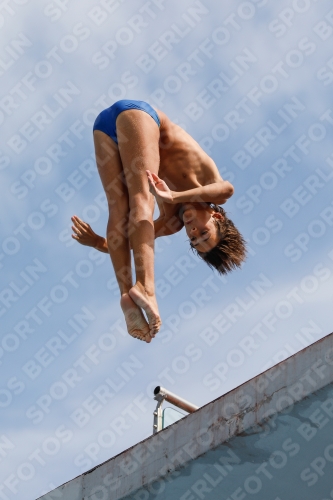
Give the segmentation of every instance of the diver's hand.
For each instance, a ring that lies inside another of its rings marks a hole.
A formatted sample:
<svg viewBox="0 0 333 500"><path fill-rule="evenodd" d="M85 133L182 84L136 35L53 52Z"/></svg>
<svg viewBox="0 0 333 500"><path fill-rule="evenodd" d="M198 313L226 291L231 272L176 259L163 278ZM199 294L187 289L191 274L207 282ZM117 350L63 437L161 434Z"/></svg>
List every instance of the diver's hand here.
<svg viewBox="0 0 333 500"><path fill-rule="evenodd" d="M150 192L160 201L171 204L174 202L173 197L173 192L169 188L166 183L155 174L147 170L146 172L147 174L149 185Z"/></svg>
<svg viewBox="0 0 333 500"><path fill-rule="evenodd" d="M79 242L81 244L87 246L93 247L100 250L102 240L106 240L94 232L89 224L83 221L77 216L73 216L71 219L73 223L72 229L74 234L72 234L72 238Z"/></svg>

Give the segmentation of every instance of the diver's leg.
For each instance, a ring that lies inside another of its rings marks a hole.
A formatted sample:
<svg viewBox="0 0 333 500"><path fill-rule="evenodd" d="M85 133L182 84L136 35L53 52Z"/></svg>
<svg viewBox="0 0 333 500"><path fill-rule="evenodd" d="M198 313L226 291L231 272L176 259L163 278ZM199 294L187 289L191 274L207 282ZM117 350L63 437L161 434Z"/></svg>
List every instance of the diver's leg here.
<svg viewBox="0 0 333 500"><path fill-rule="evenodd" d="M145 111L135 110L126 110L117 117L117 130L119 150L127 185L129 196L130 215L129 220L129 237L133 251L136 275L136 282L129 294L136 303L145 310L148 318L151 335L155 335L161 326L161 320L159 315L154 286L154 228L153 221L154 199L149 190L146 171L148 169L157 174L159 167L159 128L155 121Z"/></svg>
<svg viewBox="0 0 333 500"><path fill-rule="evenodd" d="M133 301L128 293L133 286L132 277L130 249L128 235L129 201L128 196L128 192L124 178L124 174L118 148L115 142L107 135L101 131L95 129L94 136L96 160L99 173L107 198L109 210L109 216L107 228L107 239L108 247L121 295L121 306L124 313L128 331L133 337L150 342L149 328L140 308Z"/></svg>

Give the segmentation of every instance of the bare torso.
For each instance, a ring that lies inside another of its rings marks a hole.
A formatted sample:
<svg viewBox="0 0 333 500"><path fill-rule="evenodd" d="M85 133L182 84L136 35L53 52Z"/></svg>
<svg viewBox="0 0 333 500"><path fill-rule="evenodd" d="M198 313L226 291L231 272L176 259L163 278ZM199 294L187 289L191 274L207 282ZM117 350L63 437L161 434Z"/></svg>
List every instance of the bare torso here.
<svg viewBox="0 0 333 500"><path fill-rule="evenodd" d="M161 122L160 129L160 142L159 146L160 158L159 176L165 181L169 188L175 191L184 191L201 186L204 186L222 180L216 165L213 160L209 157L195 140L183 129L171 121L163 112L158 110L158 114Z"/></svg>

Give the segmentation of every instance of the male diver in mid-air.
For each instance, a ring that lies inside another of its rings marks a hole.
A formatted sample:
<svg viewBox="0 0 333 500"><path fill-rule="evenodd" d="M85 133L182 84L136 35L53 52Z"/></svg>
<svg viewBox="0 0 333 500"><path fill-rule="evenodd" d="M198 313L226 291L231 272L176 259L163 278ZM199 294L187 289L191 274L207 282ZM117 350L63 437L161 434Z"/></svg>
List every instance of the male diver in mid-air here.
<svg viewBox="0 0 333 500"><path fill-rule="evenodd" d="M110 254L121 296L120 304L124 314L129 334L136 338L150 342L161 326L154 286L154 239L159 236L175 234L184 226L191 245L209 266L221 273L227 273L245 260L246 252L244 239L221 207L234 192L233 186L222 178L214 162L191 136L167 117L163 112L155 109L144 101L122 100L101 112L96 119L93 130L97 168L107 197L109 212L106 239L95 234L89 225L76 216L72 218L73 238L79 242ZM153 221L154 195L158 203L160 214L157 220ZM133 285L130 249L133 251L136 281ZM146 313L147 321L142 311Z"/></svg>

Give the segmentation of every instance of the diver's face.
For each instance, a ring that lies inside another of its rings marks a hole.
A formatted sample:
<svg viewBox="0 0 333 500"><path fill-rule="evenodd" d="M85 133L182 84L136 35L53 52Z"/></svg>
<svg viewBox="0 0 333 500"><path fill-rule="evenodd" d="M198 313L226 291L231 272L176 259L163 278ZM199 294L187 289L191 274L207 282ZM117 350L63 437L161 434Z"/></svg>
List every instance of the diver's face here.
<svg viewBox="0 0 333 500"><path fill-rule="evenodd" d="M223 215L217 212L205 204L197 203L185 203L183 209L183 220L186 231L192 246L198 251L203 253L207 252L213 248L218 244L220 238L219 236L217 226L213 220L223 218Z"/></svg>

